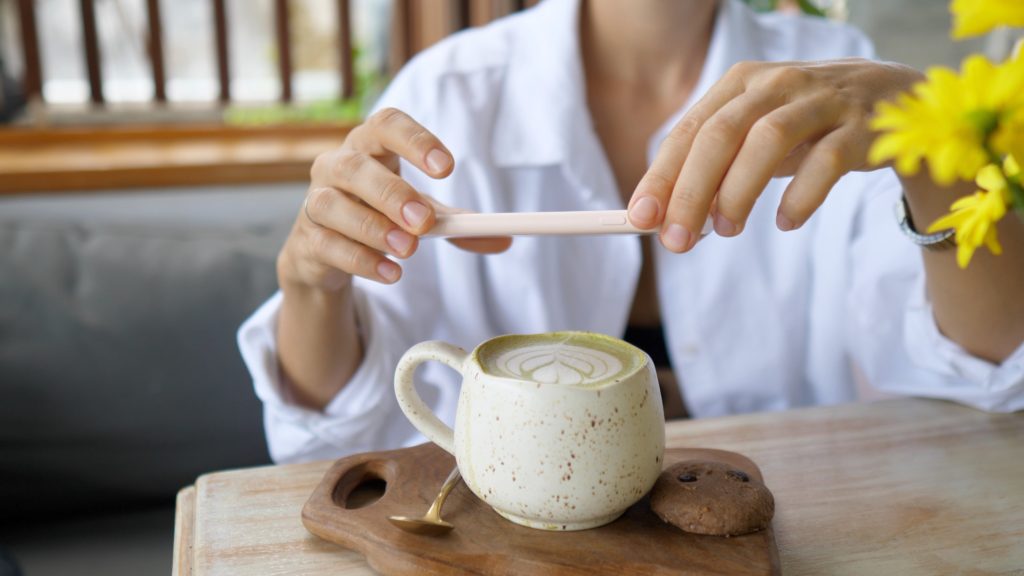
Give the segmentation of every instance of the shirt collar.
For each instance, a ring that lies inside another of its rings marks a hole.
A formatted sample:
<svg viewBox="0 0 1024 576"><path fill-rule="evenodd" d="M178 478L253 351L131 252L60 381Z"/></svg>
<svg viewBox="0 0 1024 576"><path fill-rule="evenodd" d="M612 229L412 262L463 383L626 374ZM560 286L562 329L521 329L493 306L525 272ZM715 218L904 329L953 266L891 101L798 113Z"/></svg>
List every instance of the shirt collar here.
<svg viewBox="0 0 1024 576"><path fill-rule="evenodd" d="M546 0L524 15L512 34L506 75L499 104L492 150L494 164L502 167L586 163L594 146L600 147L593 130L587 107L579 37L579 16L581 0ZM699 81L690 100L675 116L673 123L734 64L743 60L757 60L762 56L755 43L758 32L754 14L738 0L721 0L709 48ZM582 172L589 169L585 166L577 166Z"/></svg>

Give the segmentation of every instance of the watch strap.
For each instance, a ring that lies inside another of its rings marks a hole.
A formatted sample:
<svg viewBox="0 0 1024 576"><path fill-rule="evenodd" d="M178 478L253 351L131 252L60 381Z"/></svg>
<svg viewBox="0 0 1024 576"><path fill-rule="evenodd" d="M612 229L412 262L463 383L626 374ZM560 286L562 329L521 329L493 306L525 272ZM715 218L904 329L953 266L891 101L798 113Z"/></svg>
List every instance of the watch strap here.
<svg viewBox="0 0 1024 576"><path fill-rule="evenodd" d="M915 244L929 250L944 250L956 247L955 230L950 229L928 234L921 234L915 228L905 196L901 196L900 201L896 203L895 209L897 221L902 232Z"/></svg>

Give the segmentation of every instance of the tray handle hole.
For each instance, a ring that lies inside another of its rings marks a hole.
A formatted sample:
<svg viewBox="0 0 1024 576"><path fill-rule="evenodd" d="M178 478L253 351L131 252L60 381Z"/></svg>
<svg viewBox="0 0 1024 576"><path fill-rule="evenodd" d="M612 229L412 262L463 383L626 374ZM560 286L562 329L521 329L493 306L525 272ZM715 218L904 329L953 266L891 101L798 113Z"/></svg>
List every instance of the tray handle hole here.
<svg viewBox="0 0 1024 576"><path fill-rule="evenodd" d="M363 508L374 504L384 496L388 484L375 462L367 462L359 465L343 474L335 488L333 498L335 504L345 509L352 510Z"/></svg>
<svg viewBox="0 0 1024 576"><path fill-rule="evenodd" d="M383 479L375 477L367 477L350 492L345 500L344 507L347 509L357 509L366 507L371 505L378 501L385 493L387 483Z"/></svg>

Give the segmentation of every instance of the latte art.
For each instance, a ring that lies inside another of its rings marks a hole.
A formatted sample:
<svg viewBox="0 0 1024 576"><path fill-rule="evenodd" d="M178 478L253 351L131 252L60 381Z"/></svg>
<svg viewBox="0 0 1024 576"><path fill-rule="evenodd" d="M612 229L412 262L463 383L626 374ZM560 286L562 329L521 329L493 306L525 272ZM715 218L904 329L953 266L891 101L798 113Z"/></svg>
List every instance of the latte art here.
<svg viewBox="0 0 1024 576"><path fill-rule="evenodd" d="M574 333L565 335L529 336L513 337L509 340L501 340L481 351L480 360L485 372L492 375L547 384L586 386L609 382L633 372L640 363L639 352L611 344L606 337L581 333Z"/></svg>
<svg viewBox="0 0 1024 576"><path fill-rule="evenodd" d="M609 379L622 372L623 364L612 355L600 351L572 345L537 345L508 351L494 360L495 369L512 377L544 383L577 385L590 384Z"/></svg>

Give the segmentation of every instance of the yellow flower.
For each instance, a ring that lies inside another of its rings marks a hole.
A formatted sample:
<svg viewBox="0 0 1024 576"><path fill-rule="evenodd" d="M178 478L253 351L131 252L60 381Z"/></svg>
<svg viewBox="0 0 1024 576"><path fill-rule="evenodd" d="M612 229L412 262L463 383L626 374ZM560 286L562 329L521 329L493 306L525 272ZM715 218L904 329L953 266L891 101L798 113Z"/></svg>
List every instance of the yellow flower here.
<svg viewBox="0 0 1024 576"><path fill-rule="evenodd" d="M1011 114L1007 114L993 134L992 133L991 142L992 149L1001 153L1005 153L1017 158L1024 158L1024 107L1021 107Z"/></svg>
<svg viewBox="0 0 1024 576"><path fill-rule="evenodd" d="M927 228L929 233L951 228L955 228L955 238L958 245L957 261L960 268L966 268L976 249L983 244L994 254L1001 254L1002 248L998 241L996 223L1004 217L1011 199L1006 176L1016 176L1019 172L1019 167L1012 157L1008 157L1004 165L1006 173L994 164L987 165L978 174L976 182L981 189L972 195L958 199L951 207L951 213L939 218Z"/></svg>
<svg viewBox="0 0 1024 576"><path fill-rule="evenodd" d="M941 185L949 185L958 179L971 181L989 161L988 145L997 153L1003 154L1024 146L1024 130L1016 128L1024 125L1024 57L1017 57L997 66L979 55L973 55L964 61L959 75L951 69L938 66L927 71L927 81L915 85L911 94L901 94L896 102L879 102L870 128L884 133L877 138L869 152L869 161L876 165L894 159L896 170L905 175L916 174L921 160L927 160L932 179ZM1014 124L1014 129L1001 129L1004 124ZM989 140L996 132L1000 137Z"/></svg>
<svg viewBox="0 0 1024 576"><path fill-rule="evenodd" d="M961 39L986 33L1000 25L1020 27L1024 26L1024 3L1020 0L952 0L950 7L954 20L952 35L954 39Z"/></svg>

